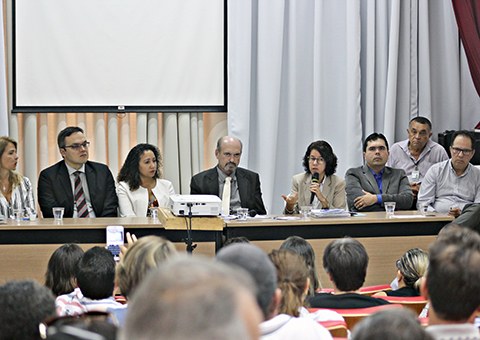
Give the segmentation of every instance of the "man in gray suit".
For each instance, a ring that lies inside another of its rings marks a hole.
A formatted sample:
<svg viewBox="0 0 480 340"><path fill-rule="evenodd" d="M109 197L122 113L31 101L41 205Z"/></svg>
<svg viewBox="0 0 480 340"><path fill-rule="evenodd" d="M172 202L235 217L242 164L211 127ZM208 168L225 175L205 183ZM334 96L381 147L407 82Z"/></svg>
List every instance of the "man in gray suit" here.
<svg viewBox="0 0 480 340"><path fill-rule="evenodd" d="M347 202L348 206L351 211L384 211L384 202L396 202L396 209L408 210L412 206L413 196L408 179L404 170L387 167L384 165L388 162L389 150L388 143L384 134L373 133L365 139L363 146L363 152L365 165L355 168L349 169L346 174L346 184Z"/></svg>

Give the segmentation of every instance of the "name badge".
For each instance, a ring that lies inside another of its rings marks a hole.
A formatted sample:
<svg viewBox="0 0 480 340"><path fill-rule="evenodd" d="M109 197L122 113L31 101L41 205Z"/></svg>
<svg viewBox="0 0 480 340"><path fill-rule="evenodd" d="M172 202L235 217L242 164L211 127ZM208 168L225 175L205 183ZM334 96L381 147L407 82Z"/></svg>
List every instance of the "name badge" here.
<svg viewBox="0 0 480 340"><path fill-rule="evenodd" d="M415 182L419 180L420 176L420 174L418 170L414 170L412 173L411 177L413 182Z"/></svg>

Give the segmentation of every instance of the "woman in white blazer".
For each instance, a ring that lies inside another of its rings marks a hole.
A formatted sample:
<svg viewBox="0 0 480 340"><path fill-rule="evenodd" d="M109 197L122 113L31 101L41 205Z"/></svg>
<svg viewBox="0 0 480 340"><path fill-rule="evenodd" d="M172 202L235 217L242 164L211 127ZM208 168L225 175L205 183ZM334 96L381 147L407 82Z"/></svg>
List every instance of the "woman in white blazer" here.
<svg viewBox="0 0 480 340"><path fill-rule="evenodd" d="M285 202L284 214L289 214L298 213L301 206L311 205L315 209L324 209L335 208L346 209L346 203L345 180L335 175L334 176L337 166L337 158L330 144L322 140L311 142L307 149L303 159L304 173L294 175L292 179L292 188L289 195L281 195Z"/></svg>
<svg viewBox="0 0 480 340"><path fill-rule="evenodd" d="M158 149L154 145L148 144L139 144L130 150L117 178L117 193L119 201L119 212L121 217L130 216L135 216L144 217L150 214L149 208L154 207L167 207L169 202L169 196L175 194L173 186L171 182L164 179L160 179L162 162L161 155Z"/></svg>

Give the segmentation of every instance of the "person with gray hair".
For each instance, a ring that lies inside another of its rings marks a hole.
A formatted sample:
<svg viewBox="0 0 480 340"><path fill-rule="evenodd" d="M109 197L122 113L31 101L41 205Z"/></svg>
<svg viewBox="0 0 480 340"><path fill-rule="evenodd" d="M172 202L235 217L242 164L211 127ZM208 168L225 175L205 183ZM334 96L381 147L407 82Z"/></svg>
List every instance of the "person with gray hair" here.
<svg viewBox="0 0 480 340"><path fill-rule="evenodd" d="M265 252L259 248L251 244L233 244L221 249L217 254L217 260L237 267L238 269L247 271L253 279L257 287L257 302L263 313L264 320L260 325L261 340L271 340L299 338L303 340L316 339L330 339L332 338L329 332L319 324L311 319L307 318L294 317L286 314L278 314L281 300L281 292L277 285L277 275L275 267Z"/></svg>
<svg viewBox="0 0 480 340"><path fill-rule="evenodd" d="M225 339L238 340L258 339L258 325L261 320L261 314L254 299L255 287L248 274L230 268L224 264L200 257L191 257L179 256L172 259L150 274L145 281L141 283L130 301L124 329L120 333L120 340L134 339L139 340L181 340L185 339L208 340L221 340Z"/></svg>
<svg viewBox="0 0 480 340"><path fill-rule="evenodd" d="M372 314L361 321L355 326L350 339L354 340L386 339L393 340L434 340L423 328L420 324L417 317L410 310L401 308L397 309L385 310Z"/></svg>
<svg viewBox="0 0 480 340"><path fill-rule="evenodd" d="M480 235L473 230L453 224L450 224L442 229L437 239L430 247L430 259L429 268L421 286L422 295L429 300L428 326L426 330L436 339L480 339L479 329L473 323L480 304Z"/></svg>
<svg viewBox="0 0 480 340"><path fill-rule="evenodd" d="M190 194L205 194L218 196L222 199L223 193L229 191L224 191L225 183L230 187L230 193L229 210L234 212L239 208L246 208L250 211L260 215L266 215L266 210L263 202L259 174L238 166L241 158L243 146L241 141L237 138L229 136L225 136L218 139L215 151L215 156L219 163L213 168L201 172L192 177L190 184Z"/></svg>

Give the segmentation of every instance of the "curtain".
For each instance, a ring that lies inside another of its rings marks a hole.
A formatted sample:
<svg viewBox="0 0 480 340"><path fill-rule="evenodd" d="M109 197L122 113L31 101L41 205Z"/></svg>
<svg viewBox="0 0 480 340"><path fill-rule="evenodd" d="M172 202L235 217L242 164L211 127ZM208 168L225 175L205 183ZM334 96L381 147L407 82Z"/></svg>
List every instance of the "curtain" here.
<svg viewBox="0 0 480 340"><path fill-rule="evenodd" d="M284 207L280 194L290 192L291 175L303 171L301 161L307 146L312 140L323 139L330 143L339 159L337 174L342 177L347 169L362 164L362 140L373 131L384 133L391 144L407 137L406 131L409 119L420 114L433 120L434 134L447 129L472 128L478 120L479 100L468 74L468 67L459 40L450 0L363 0L359 1L339 0L238 0L229 2L229 110L228 131L243 140L245 149L241 161L242 165L260 173L265 203L269 212L280 213Z"/></svg>
<svg viewBox="0 0 480 340"><path fill-rule="evenodd" d="M8 135L9 131L8 116L9 118L8 112L7 97L8 99L7 88L7 58L6 43L5 38L6 36L4 28L6 26L3 24L0 27L0 136ZM6 7L5 1L2 1L0 8L0 18L2 18L2 23L7 23L6 17L7 18L5 11Z"/></svg>
<svg viewBox="0 0 480 340"><path fill-rule="evenodd" d="M480 3L476 0L452 0L452 4L454 9L459 31L466 53L472 78L477 92L480 96Z"/></svg>

